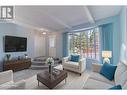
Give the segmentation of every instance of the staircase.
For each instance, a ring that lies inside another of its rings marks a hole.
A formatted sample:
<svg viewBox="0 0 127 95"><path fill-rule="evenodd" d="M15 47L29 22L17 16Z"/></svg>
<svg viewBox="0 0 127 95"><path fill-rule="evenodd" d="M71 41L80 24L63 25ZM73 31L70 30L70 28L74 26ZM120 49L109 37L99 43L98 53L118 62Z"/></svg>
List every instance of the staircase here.
<svg viewBox="0 0 127 95"><path fill-rule="evenodd" d="M40 57L35 58L32 62L31 69L33 70L37 70L48 69L48 65L45 63L47 58L48 57L42 56ZM54 58L54 66L56 66L62 63L60 59L58 58Z"/></svg>

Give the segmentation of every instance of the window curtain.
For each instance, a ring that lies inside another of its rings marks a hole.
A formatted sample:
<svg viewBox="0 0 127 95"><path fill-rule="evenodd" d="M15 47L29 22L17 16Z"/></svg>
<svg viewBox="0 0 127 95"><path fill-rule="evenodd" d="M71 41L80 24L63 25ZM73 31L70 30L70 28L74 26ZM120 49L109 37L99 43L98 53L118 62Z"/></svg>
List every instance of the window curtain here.
<svg viewBox="0 0 127 95"><path fill-rule="evenodd" d="M63 57L64 57L68 56L68 33L63 33Z"/></svg>
<svg viewBox="0 0 127 95"><path fill-rule="evenodd" d="M100 36L101 34L100 38L101 36L100 42L101 40L101 53L99 54L102 54L102 51L106 50L111 51L112 51L112 58L110 58L110 63L113 64L113 27L112 23L108 23L110 24L105 24L100 26ZM100 55L101 59L101 63L103 63L103 60L102 55Z"/></svg>

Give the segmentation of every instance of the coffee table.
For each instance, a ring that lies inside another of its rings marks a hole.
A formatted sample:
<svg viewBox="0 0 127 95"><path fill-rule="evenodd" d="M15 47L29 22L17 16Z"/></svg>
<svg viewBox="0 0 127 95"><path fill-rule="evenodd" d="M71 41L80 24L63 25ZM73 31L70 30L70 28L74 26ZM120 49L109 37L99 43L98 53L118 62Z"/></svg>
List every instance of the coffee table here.
<svg viewBox="0 0 127 95"><path fill-rule="evenodd" d="M46 86L50 89L52 89L56 86L62 81L63 81L64 79L66 84L67 72L63 70L56 70L54 73L54 70L51 74L47 71L45 71L41 73L37 74L38 85L39 87L39 82L40 82Z"/></svg>

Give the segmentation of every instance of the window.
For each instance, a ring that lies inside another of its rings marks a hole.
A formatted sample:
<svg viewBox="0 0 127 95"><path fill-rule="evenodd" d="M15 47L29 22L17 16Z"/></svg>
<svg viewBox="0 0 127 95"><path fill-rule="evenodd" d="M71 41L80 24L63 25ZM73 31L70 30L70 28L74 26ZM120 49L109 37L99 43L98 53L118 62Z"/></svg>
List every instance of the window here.
<svg viewBox="0 0 127 95"><path fill-rule="evenodd" d="M69 54L74 54L72 53L79 54L80 54L84 57L98 59L99 61L99 53L100 55L99 50L100 52L99 48L100 50L100 44L99 37L100 39L99 34L99 29L97 28L95 28L90 30L74 33L70 33L69 36Z"/></svg>
<svg viewBox="0 0 127 95"><path fill-rule="evenodd" d="M54 48L55 46L55 42L56 36L54 35L50 36L49 37L49 47Z"/></svg>

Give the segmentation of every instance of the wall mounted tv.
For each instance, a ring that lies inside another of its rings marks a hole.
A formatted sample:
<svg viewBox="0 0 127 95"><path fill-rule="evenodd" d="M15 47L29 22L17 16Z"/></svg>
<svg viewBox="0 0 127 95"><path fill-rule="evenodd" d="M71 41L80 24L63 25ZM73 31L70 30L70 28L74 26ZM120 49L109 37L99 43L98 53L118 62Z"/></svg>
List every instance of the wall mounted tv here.
<svg viewBox="0 0 127 95"><path fill-rule="evenodd" d="M4 51L7 52L22 52L27 50L27 38L22 37L8 36L8 35L4 37Z"/></svg>

